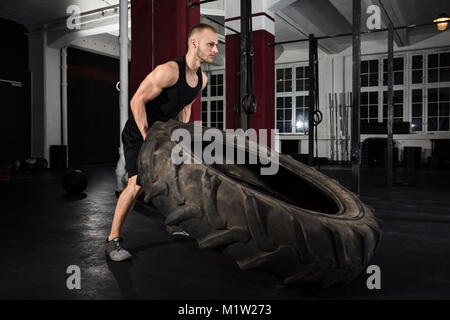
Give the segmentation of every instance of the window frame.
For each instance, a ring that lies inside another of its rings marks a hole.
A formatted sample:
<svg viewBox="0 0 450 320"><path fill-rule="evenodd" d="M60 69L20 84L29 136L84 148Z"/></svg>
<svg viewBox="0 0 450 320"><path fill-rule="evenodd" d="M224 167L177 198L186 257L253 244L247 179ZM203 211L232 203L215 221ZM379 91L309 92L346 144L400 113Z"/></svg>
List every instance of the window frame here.
<svg viewBox="0 0 450 320"><path fill-rule="evenodd" d="M226 73L224 69L218 70L210 70L205 72L208 77L208 81L207 85L204 90L207 90L207 96L203 96L203 90L201 94L200 111L200 115L201 121L203 126L210 128L216 128L220 130L220 128L215 127L211 127L211 101L223 101L223 119L221 122L223 123L223 127L222 131L226 129L226 105L225 101L226 95ZM211 75L223 75L223 95L219 96L211 96L211 90L212 82ZM206 125L204 124L202 116L203 110L203 102L206 102L206 107L207 121Z"/></svg>

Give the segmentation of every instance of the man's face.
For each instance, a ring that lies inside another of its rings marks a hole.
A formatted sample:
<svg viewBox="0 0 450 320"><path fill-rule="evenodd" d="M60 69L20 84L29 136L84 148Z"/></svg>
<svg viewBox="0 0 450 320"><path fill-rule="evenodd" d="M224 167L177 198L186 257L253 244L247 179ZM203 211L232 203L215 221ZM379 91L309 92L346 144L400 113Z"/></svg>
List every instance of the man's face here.
<svg viewBox="0 0 450 320"><path fill-rule="evenodd" d="M205 29L200 32L198 38L197 57L203 62L212 63L218 51L217 44L218 46L218 40L217 33L209 29Z"/></svg>

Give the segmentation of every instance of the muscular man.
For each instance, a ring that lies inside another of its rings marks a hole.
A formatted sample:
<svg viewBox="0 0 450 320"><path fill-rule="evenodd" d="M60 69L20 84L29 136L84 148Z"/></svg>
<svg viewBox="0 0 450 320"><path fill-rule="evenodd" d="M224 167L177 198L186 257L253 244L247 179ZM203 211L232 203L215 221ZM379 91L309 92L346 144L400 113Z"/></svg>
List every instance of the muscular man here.
<svg viewBox="0 0 450 320"><path fill-rule="evenodd" d="M157 66L142 82L130 102L132 113L123 130L122 137L127 172L129 177L127 186L122 192L117 203L110 233L105 243L105 253L112 261L123 261L132 257L130 253L122 247L122 238L120 234L121 228L127 216L133 209L136 200L143 188L136 184L137 172L137 158L141 147L146 137L148 129L157 121L165 121L176 118L183 122L189 122L191 111L191 106L200 91L204 89L207 83L207 76L201 71L200 67L203 62L211 63L218 52L218 39L216 30L212 26L205 24L198 24L191 28L188 38L188 50L186 55Z"/></svg>

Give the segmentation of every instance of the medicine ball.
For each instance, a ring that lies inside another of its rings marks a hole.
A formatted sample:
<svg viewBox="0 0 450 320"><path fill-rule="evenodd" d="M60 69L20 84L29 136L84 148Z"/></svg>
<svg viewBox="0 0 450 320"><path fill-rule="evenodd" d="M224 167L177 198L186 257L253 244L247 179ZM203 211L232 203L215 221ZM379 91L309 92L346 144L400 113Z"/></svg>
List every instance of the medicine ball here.
<svg viewBox="0 0 450 320"><path fill-rule="evenodd" d="M80 193L86 189L88 183L88 179L85 173L84 173L80 170L70 170L63 176L62 185L66 192L71 194L75 194Z"/></svg>

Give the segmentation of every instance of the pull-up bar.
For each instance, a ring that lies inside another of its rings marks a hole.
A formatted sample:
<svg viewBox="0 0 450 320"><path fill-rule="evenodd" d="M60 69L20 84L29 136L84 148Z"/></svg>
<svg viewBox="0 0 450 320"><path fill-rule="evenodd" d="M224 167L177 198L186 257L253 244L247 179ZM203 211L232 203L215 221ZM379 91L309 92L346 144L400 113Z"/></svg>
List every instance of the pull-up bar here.
<svg viewBox="0 0 450 320"><path fill-rule="evenodd" d="M395 27L394 26L394 30L406 29L434 25L438 24L443 22L436 21L436 22L425 23L421 24L412 24L403 26ZM352 36L352 33L343 33L341 34L337 34L324 36L316 37L317 40L335 38L348 36ZM284 44L300 42L305 42L310 40L309 38L305 38L305 39L294 40L270 43L267 45L272 46ZM366 30L361 32L360 35L367 34L381 32L389 31L388 27L382 29Z"/></svg>
<svg viewBox="0 0 450 320"><path fill-rule="evenodd" d="M216 1L218 0L203 0L201 1L188 1L188 7L191 7L192 8L197 5L202 5L200 4L211 2Z"/></svg>
<svg viewBox="0 0 450 320"><path fill-rule="evenodd" d="M236 33L236 34L240 34L240 32L232 28L227 26L223 23L221 23L221 22L211 18L209 16L201 14L201 16L219 25ZM215 1L217 0L213 0Z"/></svg>

